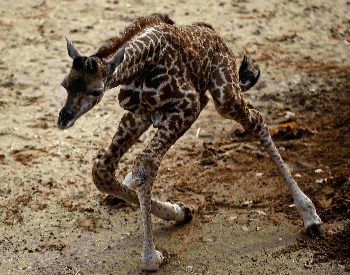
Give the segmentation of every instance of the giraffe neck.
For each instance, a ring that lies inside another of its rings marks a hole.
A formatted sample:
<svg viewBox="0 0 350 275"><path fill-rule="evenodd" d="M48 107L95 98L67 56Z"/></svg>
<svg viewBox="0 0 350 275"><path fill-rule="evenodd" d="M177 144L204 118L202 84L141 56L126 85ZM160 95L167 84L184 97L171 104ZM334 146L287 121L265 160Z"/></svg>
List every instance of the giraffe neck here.
<svg viewBox="0 0 350 275"><path fill-rule="evenodd" d="M128 84L136 78L141 77L144 71L152 64L156 64L159 59L160 51L160 39L159 37L160 33L155 28L150 28L144 32L139 35L135 37L130 41L128 43L125 50L124 60L116 70L112 79L108 84L110 89L122 85Z"/></svg>
<svg viewBox="0 0 350 275"><path fill-rule="evenodd" d="M152 16L140 17L137 19L123 31L116 36L109 39L97 50L96 55L102 58L108 59L114 55L117 51L120 48L127 42L140 33L146 29L152 26L160 24L165 24L174 25L175 23L170 19L168 15L154 15Z"/></svg>

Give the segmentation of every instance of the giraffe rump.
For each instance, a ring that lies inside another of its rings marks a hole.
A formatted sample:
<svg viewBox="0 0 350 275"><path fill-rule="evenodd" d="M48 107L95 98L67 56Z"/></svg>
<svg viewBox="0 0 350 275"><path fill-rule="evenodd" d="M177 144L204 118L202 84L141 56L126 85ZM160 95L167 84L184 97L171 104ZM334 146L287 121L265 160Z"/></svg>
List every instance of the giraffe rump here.
<svg viewBox="0 0 350 275"><path fill-rule="evenodd" d="M157 14L156 15L140 17L135 20L132 24L125 28L125 30L121 32L116 36L109 39L97 50L96 55L100 58L108 58L115 54L118 49L122 47L125 43L129 41L135 36L140 33L147 28L162 23L173 25L176 23L167 16L169 15Z"/></svg>

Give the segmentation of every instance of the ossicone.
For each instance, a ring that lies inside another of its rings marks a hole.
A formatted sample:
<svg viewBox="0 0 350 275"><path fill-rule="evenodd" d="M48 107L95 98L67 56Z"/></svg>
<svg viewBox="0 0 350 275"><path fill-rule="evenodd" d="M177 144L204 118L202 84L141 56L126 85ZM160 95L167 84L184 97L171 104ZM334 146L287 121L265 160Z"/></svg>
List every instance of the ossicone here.
<svg viewBox="0 0 350 275"><path fill-rule="evenodd" d="M98 66L97 61L91 58L90 58L87 63L87 69L89 73L95 73L97 70Z"/></svg>

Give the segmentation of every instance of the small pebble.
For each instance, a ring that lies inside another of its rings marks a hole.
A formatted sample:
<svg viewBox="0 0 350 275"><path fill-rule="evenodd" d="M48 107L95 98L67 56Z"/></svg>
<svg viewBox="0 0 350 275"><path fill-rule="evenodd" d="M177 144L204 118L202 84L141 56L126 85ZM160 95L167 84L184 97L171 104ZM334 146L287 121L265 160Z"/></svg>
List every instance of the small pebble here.
<svg viewBox="0 0 350 275"><path fill-rule="evenodd" d="M319 184L325 182L323 181L327 182L327 178L323 178L325 179L319 179L314 182L317 183Z"/></svg>
<svg viewBox="0 0 350 275"><path fill-rule="evenodd" d="M295 114L293 112L287 111L284 117L284 118L288 120L289 119L291 119L295 117Z"/></svg>
<svg viewBox="0 0 350 275"><path fill-rule="evenodd" d="M242 230L246 232L250 231L248 227L244 225L242 226Z"/></svg>

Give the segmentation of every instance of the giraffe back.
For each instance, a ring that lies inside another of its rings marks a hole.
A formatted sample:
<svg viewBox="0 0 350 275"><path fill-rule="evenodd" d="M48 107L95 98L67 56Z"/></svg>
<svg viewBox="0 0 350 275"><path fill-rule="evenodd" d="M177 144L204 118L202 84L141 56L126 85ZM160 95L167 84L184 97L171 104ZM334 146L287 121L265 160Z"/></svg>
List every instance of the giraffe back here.
<svg viewBox="0 0 350 275"><path fill-rule="evenodd" d="M230 49L209 24L203 23L196 23L192 25L181 27L161 22L145 29L129 41L125 51L125 60L115 74L114 82L111 86L125 85L120 89L119 102L124 109L134 111L140 107L146 108L151 111L158 110L166 111L180 106L184 107L183 103L192 101L194 97L203 97L210 83L210 75L213 67L221 63L230 63L235 65L235 57ZM232 73L235 77L237 73L234 67ZM199 95L187 92L194 91Z"/></svg>

